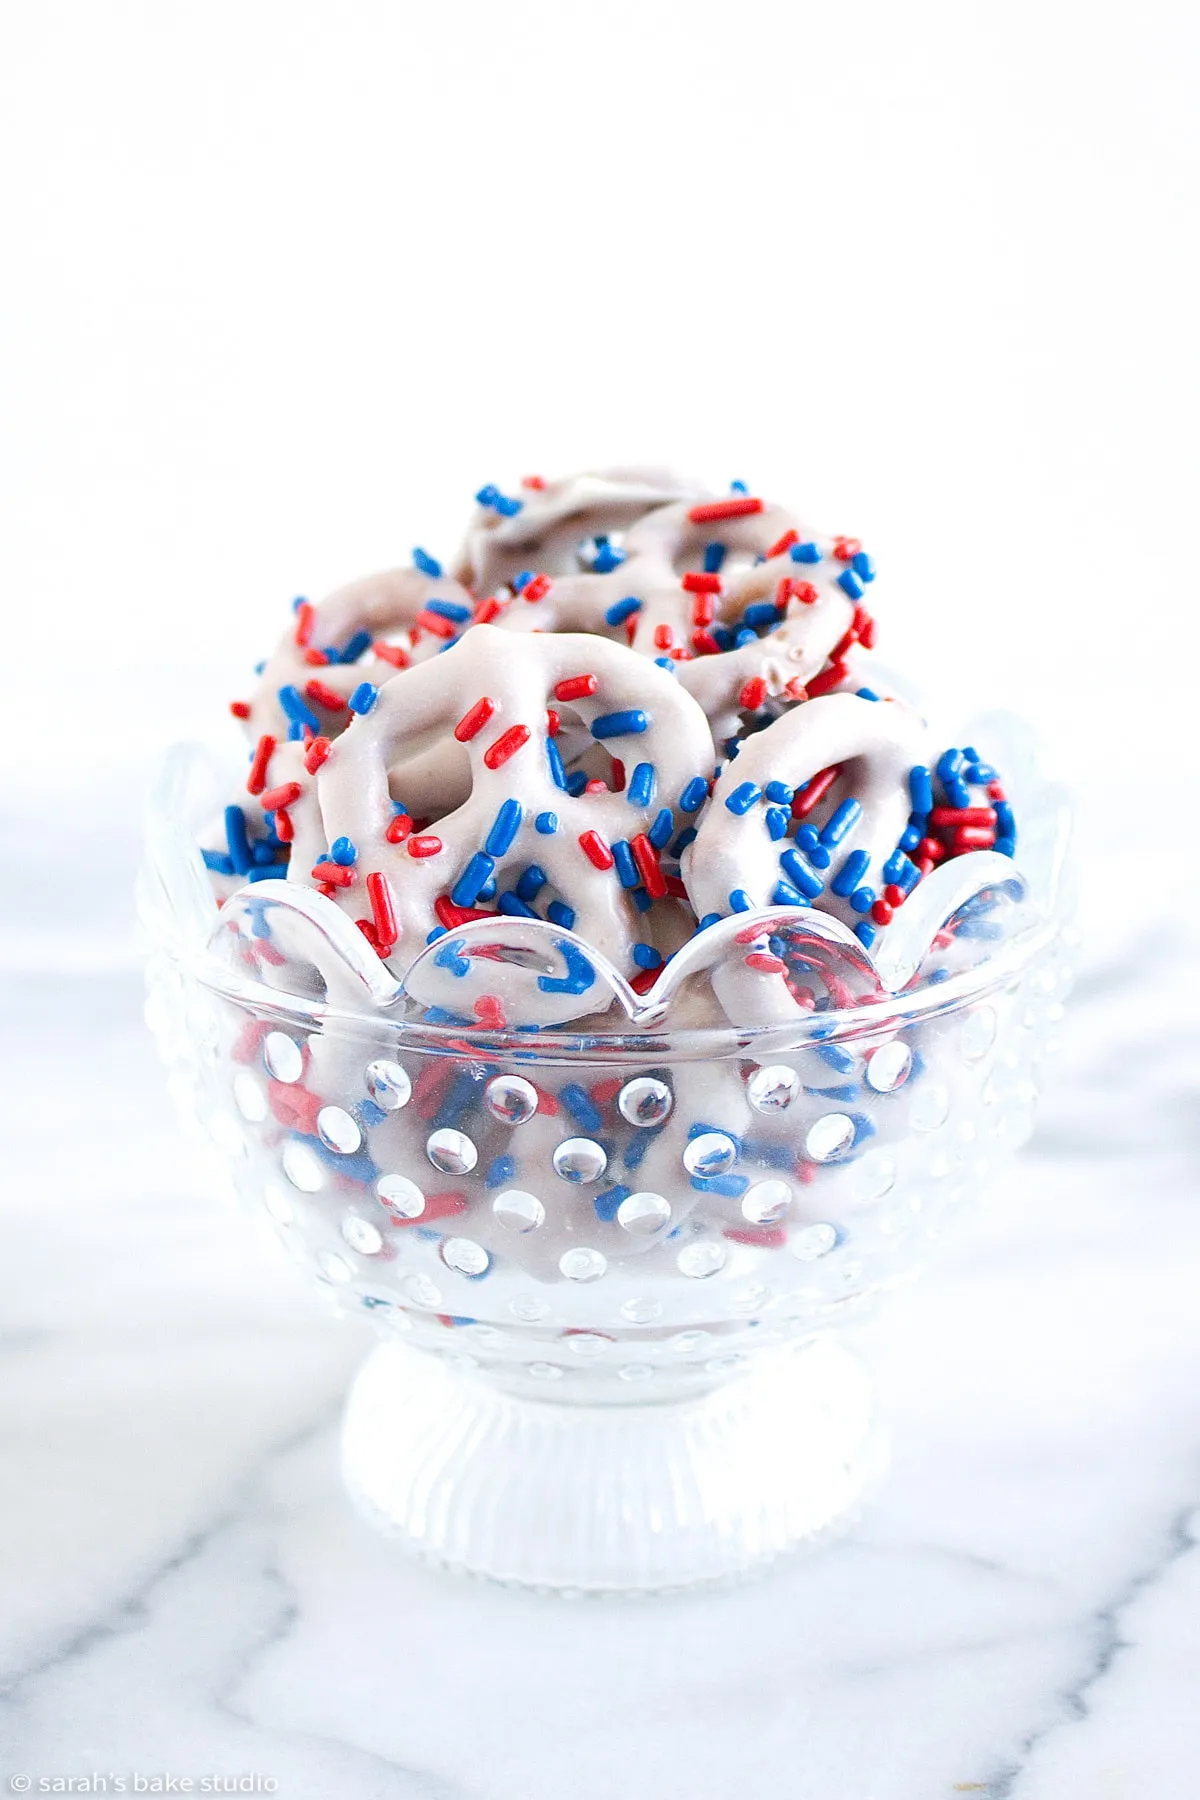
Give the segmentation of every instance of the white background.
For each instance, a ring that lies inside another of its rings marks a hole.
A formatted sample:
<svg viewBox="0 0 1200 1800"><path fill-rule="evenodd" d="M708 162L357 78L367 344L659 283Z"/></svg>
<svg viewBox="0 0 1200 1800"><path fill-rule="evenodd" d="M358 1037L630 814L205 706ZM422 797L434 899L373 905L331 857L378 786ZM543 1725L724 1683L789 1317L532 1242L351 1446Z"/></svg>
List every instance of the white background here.
<svg viewBox="0 0 1200 1800"><path fill-rule="evenodd" d="M448 555L478 484L607 459L668 459L719 481L739 476L824 527L858 533L877 556L883 648L934 688L964 681L1030 712L1086 783L1106 759L1127 759L1131 707L1154 740L1180 744L1198 634L1190 517L1195 484L1197 28L1183 1L797 5L513 0L461 4L61 4L9 7L0 75L0 156L5 172L4 449L10 721L44 732L43 766L101 769L218 714L281 627L289 600L405 557L415 542ZM4 760L28 761L25 735L8 732Z"/></svg>

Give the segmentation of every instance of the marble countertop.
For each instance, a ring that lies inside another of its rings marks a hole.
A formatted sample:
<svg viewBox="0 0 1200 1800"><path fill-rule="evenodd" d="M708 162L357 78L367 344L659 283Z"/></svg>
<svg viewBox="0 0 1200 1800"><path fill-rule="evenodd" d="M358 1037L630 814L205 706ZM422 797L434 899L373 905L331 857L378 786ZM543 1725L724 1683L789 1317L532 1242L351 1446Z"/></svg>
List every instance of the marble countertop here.
<svg viewBox="0 0 1200 1800"><path fill-rule="evenodd" d="M1200 1791L1200 1400L1199 1212L1200 1056L1194 1025L1195 938L1155 917L1108 919L1090 937L1064 1047L1032 1147L940 1268L856 1332L895 1430L892 1474L857 1530L822 1553L733 1592L638 1602L562 1602L447 1578L407 1560L353 1516L338 1487L334 1444L340 1399L368 1336L325 1316L299 1278L265 1252L218 1195L169 1109L148 1034L122 896L133 849L127 796L114 791L101 810L116 897L73 922L51 870L26 938L7 932L2 1108L10 1171L0 1229L0 1430L4 1472L0 1540L0 1791L35 1791L154 1791L167 1775L280 1795L445 1800L936 1800L971 1793L989 1800L1193 1800Z"/></svg>

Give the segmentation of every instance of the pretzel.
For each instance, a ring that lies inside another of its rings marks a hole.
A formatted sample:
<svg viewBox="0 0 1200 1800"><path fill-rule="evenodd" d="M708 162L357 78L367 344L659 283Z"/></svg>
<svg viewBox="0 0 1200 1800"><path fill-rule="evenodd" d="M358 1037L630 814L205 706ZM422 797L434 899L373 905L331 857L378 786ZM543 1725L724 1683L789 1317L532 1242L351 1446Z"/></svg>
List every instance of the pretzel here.
<svg viewBox="0 0 1200 1800"><path fill-rule="evenodd" d="M300 794L285 793L294 840L290 877L320 885L366 924L394 973L407 968L437 930L483 915L477 901L494 879L500 890L499 911L541 916L581 937L626 976L640 972L633 950L647 938L635 891L658 903L670 899L659 853L704 795L714 752L703 713L671 677L618 645L570 635L515 640L495 628L479 625L445 655L383 684L369 709L332 746ZM626 766L625 789L570 793L548 710L556 712L608 760L615 751ZM389 913L374 904L382 890Z"/></svg>

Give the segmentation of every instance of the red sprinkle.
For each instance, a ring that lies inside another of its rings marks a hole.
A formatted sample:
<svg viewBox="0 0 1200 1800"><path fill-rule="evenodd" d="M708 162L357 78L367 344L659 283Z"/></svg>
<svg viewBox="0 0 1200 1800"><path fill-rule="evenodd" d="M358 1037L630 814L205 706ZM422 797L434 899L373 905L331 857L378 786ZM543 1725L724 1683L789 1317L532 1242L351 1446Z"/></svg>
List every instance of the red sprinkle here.
<svg viewBox="0 0 1200 1800"><path fill-rule="evenodd" d="M681 579L681 584L684 590L693 594L720 594L722 590L721 575L711 572L686 572Z"/></svg>
<svg viewBox="0 0 1200 1800"><path fill-rule="evenodd" d="M682 880L676 876L666 876L666 886L668 895L675 898L687 899L688 895L686 887Z"/></svg>
<svg viewBox="0 0 1200 1800"><path fill-rule="evenodd" d="M547 484L545 478L539 475L527 475L521 479L521 485L527 488L537 491L541 491L545 489Z"/></svg>
<svg viewBox="0 0 1200 1800"><path fill-rule="evenodd" d="M657 967L652 969L643 969L630 979L630 985L633 991L641 995L649 991L654 985L662 971L661 964Z"/></svg>
<svg viewBox="0 0 1200 1800"><path fill-rule="evenodd" d="M440 895L434 901L434 909L440 923L448 929L452 929L476 919L496 917L493 913L485 909L465 908L459 907L446 895Z"/></svg>
<svg viewBox="0 0 1200 1800"><path fill-rule="evenodd" d="M781 959L769 953L760 951L755 951L748 954L745 959L745 966L759 971L777 975L786 974L787 966Z"/></svg>
<svg viewBox="0 0 1200 1800"><path fill-rule="evenodd" d="M410 816L404 812L396 815L387 826L384 834L387 841L392 844L399 844L405 841L412 829L413 822Z"/></svg>
<svg viewBox="0 0 1200 1800"><path fill-rule="evenodd" d="M789 529L767 550L766 555L770 559L782 554L798 541L798 532L794 529Z"/></svg>
<svg viewBox="0 0 1200 1800"><path fill-rule="evenodd" d="M870 910L870 916L879 926L885 926L890 923L894 915L894 909L884 897L875 901Z"/></svg>
<svg viewBox="0 0 1200 1800"><path fill-rule="evenodd" d="M316 619L315 610L309 602L303 602L296 610L296 624L294 638L296 644L303 648L309 646Z"/></svg>
<svg viewBox="0 0 1200 1800"><path fill-rule="evenodd" d="M862 551L861 542L855 538L840 536L835 538L833 554L838 560L849 562Z"/></svg>
<svg viewBox="0 0 1200 1800"><path fill-rule="evenodd" d="M727 500L697 505L689 509L688 518L691 523L706 523L754 515L764 511L764 504L761 499L747 496L738 496Z"/></svg>
<svg viewBox="0 0 1200 1800"><path fill-rule="evenodd" d="M593 795L610 791L606 782L598 778L594 778L586 782L583 792L587 795Z"/></svg>
<svg viewBox="0 0 1200 1800"><path fill-rule="evenodd" d="M961 826L954 833L952 843L953 854L958 855L970 850L991 848L995 842L995 830L989 827L977 826Z"/></svg>
<svg viewBox="0 0 1200 1800"><path fill-rule="evenodd" d="M249 703L242 701L234 701L229 704L229 710L234 717L240 720L245 720L250 717L251 709Z"/></svg>
<svg viewBox="0 0 1200 1800"><path fill-rule="evenodd" d="M787 1232L782 1226L765 1226L761 1227L726 1227L721 1234L728 1240L758 1247L771 1248L779 1248L787 1242Z"/></svg>
<svg viewBox="0 0 1200 1800"><path fill-rule="evenodd" d="M720 654L720 645L708 630L698 629L692 632L692 647L701 654Z"/></svg>
<svg viewBox="0 0 1200 1800"><path fill-rule="evenodd" d="M323 736L318 736L313 738L306 751L304 762L305 769L310 774L314 774L323 764L330 753L331 743L329 739Z"/></svg>
<svg viewBox="0 0 1200 1800"><path fill-rule="evenodd" d="M608 846L595 830L590 830L580 834L578 841L585 854L595 867L601 870L610 870L613 866L613 858Z"/></svg>
<svg viewBox="0 0 1200 1800"><path fill-rule="evenodd" d="M466 742L474 738L495 712L495 702L485 696L475 703L454 727L453 736L460 742Z"/></svg>
<svg viewBox="0 0 1200 1800"><path fill-rule="evenodd" d="M998 780L988 784L986 791L990 799L994 801L1002 802L1006 800L1006 794L1002 783Z"/></svg>
<svg viewBox="0 0 1200 1800"><path fill-rule="evenodd" d="M348 887L354 882L355 873L353 868L329 862L316 865L311 871L311 879L330 888L339 887Z"/></svg>
<svg viewBox="0 0 1200 1800"><path fill-rule="evenodd" d="M505 609L505 601L497 596L488 596L478 602L473 614L472 623L486 623L490 622L500 615Z"/></svg>
<svg viewBox="0 0 1200 1800"><path fill-rule="evenodd" d="M408 853L415 858L424 858L436 855L442 851L443 847L442 840L435 835L422 835L408 837Z"/></svg>
<svg viewBox="0 0 1200 1800"><path fill-rule="evenodd" d="M799 677L795 677L788 682L785 689L785 696L794 701L801 702L807 699L808 691Z"/></svg>
<svg viewBox="0 0 1200 1800"><path fill-rule="evenodd" d="M658 853L643 832L633 837L630 844L631 853L647 892L653 900L663 898L667 895L666 880L659 864Z"/></svg>
<svg viewBox="0 0 1200 1800"><path fill-rule="evenodd" d="M814 698L831 691L844 681L848 673L847 666L841 662L834 662L807 683L809 697Z"/></svg>
<svg viewBox="0 0 1200 1800"><path fill-rule="evenodd" d="M303 661L306 666L317 667L328 666L330 659L326 653L314 647L310 647L304 650Z"/></svg>
<svg viewBox="0 0 1200 1800"><path fill-rule="evenodd" d="M894 910L902 906L906 898L905 891L895 884L887 884L884 889L882 897Z"/></svg>
<svg viewBox="0 0 1200 1800"><path fill-rule="evenodd" d="M858 628L858 638L863 647L867 649L874 648L876 641L876 620L870 615L864 615L861 623Z"/></svg>
<svg viewBox="0 0 1200 1800"><path fill-rule="evenodd" d="M594 673L586 673L563 679L554 688L554 697L563 703L596 694L598 686L598 680Z"/></svg>
<svg viewBox="0 0 1200 1800"><path fill-rule="evenodd" d="M554 708L548 708L546 715L548 736L552 738L558 736L561 726L561 716Z"/></svg>
<svg viewBox="0 0 1200 1800"><path fill-rule="evenodd" d="M614 793L624 792L626 785L626 772L624 762L614 756L610 758L611 764L611 788Z"/></svg>
<svg viewBox="0 0 1200 1800"><path fill-rule="evenodd" d="M767 694L766 681L761 677L754 677L745 683L739 694L739 708L744 711L755 711L762 706Z"/></svg>
<svg viewBox="0 0 1200 1800"><path fill-rule="evenodd" d="M354 923L375 951L380 954L380 943L374 924L369 919L355 919Z"/></svg>
<svg viewBox="0 0 1200 1800"><path fill-rule="evenodd" d="M373 653L377 658L386 662L399 669L409 668L411 660L407 652L399 646L391 644L381 639L373 640L372 649Z"/></svg>
<svg viewBox="0 0 1200 1800"><path fill-rule="evenodd" d="M423 609L417 616L417 624L423 627L442 639L454 638L457 634L457 629L454 623L441 615Z"/></svg>
<svg viewBox="0 0 1200 1800"><path fill-rule="evenodd" d="M711 594L701 593L694 599L692 609L692 622L695 627L705 627L712 622L715 612L715 605Z"/></svg>
<svg viewBox="0 0 1200 1800"><path fill-rule="evenodd" d="M274 811L280 807L287 808L299 798L303 790L300 783L293 781L259 794L260 804L264 811Z"/></svg>
<svg viewBox="0 0 1200 1800"><path fill-rule="evenodd" d="M290 844L294 839L294 828L289 814L283 807L275 810L275 834L283 844Z"/></svg>
<svg viewBox="0 0 1200 1800"><path fill-rule="evenodd" d="M550 577L542 572L532 578L521 590L521 598L529 602L535 602L545 597L550 591L552 584Z"/></svg>
<svg viewBox="0 0 1200 1800"><path fill-rule="evenodd" d="M996 822L996 813L992 807L978 807L956 808L939 806L934 808L929 815L929 822L934 828L977 826L995 827Z"/></svg>
<svg viewBox="0 0 1200 1800"><path fill-rule="evenodd" d="M385 945L388 949L395 943L399 934L396 921L391 886L386 876L377 872L367 875L366 887L371 907L374 926L382 953L386 954Z"/></svg>
<svg viewBox="0 0 1200 1800"><path fill-rule="evenodd" d="M801 792L796 794L792 803L792 817L803 819L810 814L829 791L840 774L840 765L835 765L818 772Z"/></svg>
<svg viewBox="0 0 1200 1800"><path fill-rule="evenodd" d="M939 863L946 858L946 849L938 840L925 836L918 845L916 852L917 857L935 863Z"/></svg>
<svg viewBox="0 0 1200 1800"><path fill-rule="evenodd" d="M263 735L258 741L251 764L246 784L247 792L253 795L260 795L265 787L268 764L276 746L276 739L269 735Z"/></svg>
<svg viewBox="0 0 1200 1800"><path fill-rule="evenodd" d="M305 697L329 710L340 711L346 709L347 701L327 685L314 679L306 683L304 690Z"/></svg>
<svg viewBox="0 0 1200 1800"><path fill-rule="evenodd" d="M510 759L529 740L530 734L529 728L521 724L511 727L490 745L484 754L483 760L486 767L491 770L497 769Z"/></svg>
<svg viewBox="0 0 1200 1800"><path fill-rule="evenodd" d="M489 1030L503 1030L507 1028L507 1019L502 1003L497 995L483 995L475 1001L473 1009L476 1018L482 1027Z"/></svg>
<svg viewBox="0 0 1200 1800"><path fill-rule="evenodd" d="M791 597L802 604L809 605L817 603L820 598L820 593L815 585L808 581L792 579L791 584Z"/></svg>

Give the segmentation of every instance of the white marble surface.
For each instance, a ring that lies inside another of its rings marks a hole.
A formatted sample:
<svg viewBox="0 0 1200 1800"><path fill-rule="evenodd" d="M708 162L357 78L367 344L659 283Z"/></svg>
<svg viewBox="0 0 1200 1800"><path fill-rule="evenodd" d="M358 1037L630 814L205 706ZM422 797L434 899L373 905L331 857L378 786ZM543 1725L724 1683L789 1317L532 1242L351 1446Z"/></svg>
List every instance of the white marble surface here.
<svg viewBox="0 0 1200 1800"><path fill-rule="evenodd" d="M895 1428L891 1478L858 1530L828 1551L733 1593L643 1602L559 1602L452 1580L407 1561L349 1513L334 1471L338 1402L367 1338L325 1317L311 1294L217 1198L164 1102L122 910L132 842L130 791L118 783L88 809L107 880L76 930L52 868L26 926L6 929L9 998L0 1099L11 1170L0 1230L0 1662L5 1683L0 1781L123 1776L258 1777L283 1795L455 1800L729 1800L936 1800L966 1792L994 1800L1192 1800L1200 1790L1200 1713L1194 1695L1200 1636L1200 1407L1197 1403L1200 1119L1194 939L1160 920L1095 917L1063 1054L1033 1147L944 1265L859 1332Z"/></svg>

